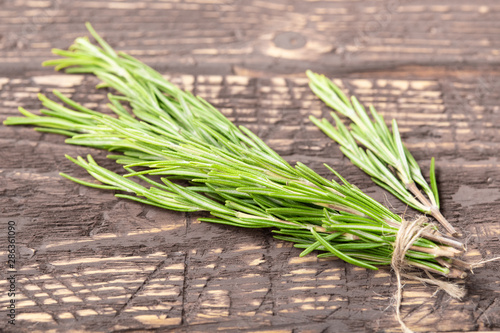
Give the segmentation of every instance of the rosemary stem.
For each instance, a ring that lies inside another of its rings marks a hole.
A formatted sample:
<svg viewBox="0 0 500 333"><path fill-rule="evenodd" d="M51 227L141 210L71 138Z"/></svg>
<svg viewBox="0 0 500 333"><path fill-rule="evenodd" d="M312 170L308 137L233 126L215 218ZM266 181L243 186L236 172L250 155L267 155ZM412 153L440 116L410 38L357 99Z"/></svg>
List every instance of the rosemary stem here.
<svg viewBox="0 0 500 333"><path fill-rule="evenodd" d="M407 189L411 191L417 198L421 203L430 208L431 215L435 217L438 222L454 237L460 237L461 235L446 219L441 213L438 208L430 203L429 201L422 193L417 187L415 183L411 182L412 183L406 184Z"/></svg>
<svg viewBox="0 0 500 333"><path fill-rule="evenodd" d="M459 259L453 258L451 260L452 265L460 268L470 270L472 269L472 265L471 264Z"/></svg>
<svg viewBox="0 0 500 333"><path fill-rule="evenodd" d="M453 257L461 253L461 251L459 251L453 248L449 247L445 248L446 247L439 247L441 246L431 248L427 248L413 245L409 248L413 250L431 254L435 254L436 256L443 257Z"/></svg>
<svg viewBox="0 0 500 333"><path fill-rule="evenodd" d="M436 258L436 260L440 265L444 267L451 268L452 266L452 264L451 263L447 261L442 258Z"/></svg>
<svg viewBox="0 0 500 333"><path fill-rule="evenodd" d="M422 232L422 237L427 239L433 241L437 242L443 245L447 245L462 251L466 249L465 248L464 244L459 241L432 233L430 232Z"/></svg>

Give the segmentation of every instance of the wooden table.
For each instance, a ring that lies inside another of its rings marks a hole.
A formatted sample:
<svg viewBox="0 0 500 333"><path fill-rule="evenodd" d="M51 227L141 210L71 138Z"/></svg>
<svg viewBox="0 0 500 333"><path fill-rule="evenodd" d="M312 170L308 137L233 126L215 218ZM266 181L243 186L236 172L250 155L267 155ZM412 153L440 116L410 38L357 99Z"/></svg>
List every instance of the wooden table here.
<svg viewBox="0 0 500 333"><path fill-rule="evenodd" d="M301 161L330 178L322 163L330 164L354 184L398 212L412 218L416 213L379 188L340 153L339 148L308 121L308 114L328 116L328 109L310 92L304 72L308 68L338 79L341 86L367 104L372 103L388 119L397 118L405 142L427 174L430 158L436 156L443 214L467 235L467 260L476 261L500 255L500 160L500 86L498 65L500 52L500 4L492 0L416 0L330 1L268 0L76 1L48 0L0 0L0 120L17 114L17 105L35 112L42 107L36 96L40 92L50 95L54 87L90 108L106 111L106 91L95 91L96 77L60 74L39 65L51 57L50 48L67 48L76 37L87 35L83 23L88 20L115 47L141 59L183 87L208 99L234 122L249 127L290 162ZM7 223L14 220L17 228L16 325L7 324L8 274L2 267L0 330L15 332L70 331L97 332L151 330L156 328L169 332L396 332L400 330L390 306L396 280L388 270L367 271L337 260L319 260L312 256L298 258L299 250L273 238L270 230L246 230L197 222L198 214L171 212L115 198L113 193L81 186L59 177L59 171L85 178L85 173L63 157L65 153L74 156L90 153L102 164L119 171L101 150L66 145L60 136L35 132L32 128L0 126L0 209L2 258L7 258ZM464 282L469 293L461 302L420 283L407 282L402 309L405 322L416 331L478 331L500 330L500 265L494 262L477 270Z"/></svg>

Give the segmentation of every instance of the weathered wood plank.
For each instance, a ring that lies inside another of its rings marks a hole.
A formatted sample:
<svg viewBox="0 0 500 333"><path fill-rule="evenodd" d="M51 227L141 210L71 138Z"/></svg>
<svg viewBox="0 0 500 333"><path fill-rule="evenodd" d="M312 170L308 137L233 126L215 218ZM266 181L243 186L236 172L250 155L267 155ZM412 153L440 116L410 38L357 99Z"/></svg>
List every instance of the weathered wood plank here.
<svg viewBox="0 0 500 333"><path fill-rule="evenodd" d="M290 162L301 161L330 178L322 163L328 163L359 187L402 214L415 214L377 187L342 155L338 148L307 120L309 114L328 116L328 109L311 94L303 73L308 68L339 78L338 84L365 103L373 103L386 118L397 118L405 141L426 172L431 156L436 156L443 214L468 235L468 259L474 261L499 255L500 147L498 47L500 6L492 0L475 1L347 1L227 1L217 0L153 1L40 1L6 0L0 3L0 119L17 114L17 105L34 112L41 107L35 95L57 89L89 107L106 112L106 91L94 91L95 77L60 75L39 68L53 47L67 48L75 37L86 35L83 24L88 19L113 46L137 56L169 76L173 82L208 99L233 121L251 128ZM390 304L395 282L389 271L371 272L338 262L298 257L299 250L272 238L270 231L240 229L196 222L198 215L166 211L115 198L112 193L83 187L57 176L61 171L81 178L86 175L63 157L65 153L75 156L91 153L101 164L119 171L99 150L65 145L61 136L37 133L31 128L0 126L0 221L3 229L9 219L18 223L18 322L14 330L3 320L0 328L7 331L60 331L77 330L97 332L159 328L179 332L239 331L254 332L318 332L399 331ZM500 288L497 264L492 263L465 280L469 293L463 301L450 300L443 292L411 282L405 288L402 312L408 325L416 331L480 331L500 329ZM8 282L1 280L0 308L6 309ZM0 256L6 257L6 238L0 236Z"/></svg>
<svg viewBox="0 0 500 333"><path fill-rule="evenodd" d="M339 262L296 257L299 251L272 239L270 232L245 230L196 222L196 215L171 212L114 198L112 193L83 187L60 178L58 170L85 178L84 173L62 157L65 152L74 155L92 153L104 165L114 167L102 151L65 145L60 136L36 133L30 128L1 126L0 130L2 169L0 174L2 219L19 220L18 242L21 256L19 271L19 324L24 327L34 325L39 329L63 327L98 331L102 330L149 327L175 328L192 331L278 328L320 331L328 327L331 331L398 330L391 311L387 311L394 288L390 272L369 272ZM429 156L437 156L443 211L451 221L470 235L471 259L498 255L500 230L496 218L500 193L498 182L498 161L493 157L498 151L498 123L494 122L494 112L486 112L488 107L470 109L481 122L466 122L454 99L450 99L445 87L462 87L455 94L467 94L474 90L474 83L432 80L346 79L338 82L365 102L372 103L388 117L397 117L406 141L418 160L427 168ZM235 76L193 76L172 76L173 81L209 99L234 121L248 126L291 161L302 160L326 175L322 162L327 162L376 198L393 206L396 211L412 215L399 202L376 187L341 155L337 147L310 124L306 115L326 113L327 109L309 92L304 79L260 79ZM432 296L434 289L408 282L403 307L406 320L414 329L458 330L496 327L498 301L497 264L479 270L466 282L471 294L463 301L453 301L441 293ZM4 80L0 110L4 116L17 114L13 105L23 105L29 109L38 107L34 94L38 91L48 92L57 84L68 94L90 108L102 104L106 92L92 91L95 80L89 77L61 79L40 76L26 79L9 78ZM475 140L456 132L469 129Z"/></svg>
<svg viewBox="0 0 500 333"><path fill-rule="evenodd" d="M52 47L65 48L77 37L86 33L82 23L88 20L114 45L157 66L161 70L197 74L203 73L228 74L236 67L276 72L285 74L300 73L309 68L324 71L326 67L330 73L342 73L408 64L428 66L447 64L496 65L500 52L498 43L500 7L494 0L470 1L431 0L309 1L284 0L254 1L197 0L183 1L75 1L49 0L39 1L5 0L0 11L0 55L2 72L21 73L27 68L37 69L40 62L44 60Z"/></svg>

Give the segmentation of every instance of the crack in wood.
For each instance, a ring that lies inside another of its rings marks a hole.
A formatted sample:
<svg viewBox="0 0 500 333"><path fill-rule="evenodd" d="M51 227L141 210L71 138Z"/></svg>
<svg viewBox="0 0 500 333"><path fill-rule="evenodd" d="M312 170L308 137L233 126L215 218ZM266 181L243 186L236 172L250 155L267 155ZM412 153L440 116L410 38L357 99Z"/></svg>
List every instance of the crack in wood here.
<svg viewBox="0 0 500 333"><path fill-rule="evenodd" d="M490 324L489 321L487 314L487 313L492 306L496 304L497 300L497 298L496 297L493 301L488 304L484 310L483 309L481 313L474 321L475 323L479 323L478 322L481 318L485 317L485 318L488 323L488 325Z"/></svg>
<svg viewBox="0 0 500 333"><path fill-rule="evenodd" d="M188 269L188 257L189 253L187 250L184 256L184 259L183 264L184 262L183 279L182 290L181 321L181 325L187 325L186 316L186 299L187 289Z"/></svg>
<svg viewBox="0 0 500 333"><path fill-rule="evenodd" d="M35 297L24 288L23 288L21 284L19 288L22 292L22 294L26 295L29 299L35 303L43 312L49 314L57 325L60 325L60 322L56 315L53 311L49 311L49 309L43 305L44 304L39 301L39 298ZM30 281L28 282L32 283L34 282Z"/></svg>
<svg viewBox="0 0 500 333"><path fill-rule="evenodd" d="M166 264L166 260L164 260L159 263L151 273L147 275L147 276L140 286L135 290L127 300L125 304L117 311L114 317L119 317L121 313L125 310L135 297L140 293L156 274Z"/></svg>

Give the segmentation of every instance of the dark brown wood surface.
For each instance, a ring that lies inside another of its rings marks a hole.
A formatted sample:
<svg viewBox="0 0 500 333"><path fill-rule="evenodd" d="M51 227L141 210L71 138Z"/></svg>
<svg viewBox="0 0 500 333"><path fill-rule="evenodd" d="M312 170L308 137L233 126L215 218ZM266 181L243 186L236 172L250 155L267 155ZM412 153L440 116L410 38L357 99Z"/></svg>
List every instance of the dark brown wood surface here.
<svg viewBox="0 0 500 333"><path fill-rule="evenodd" d="M237 124L248 126L290 162L301 161L330 178L322 163L328 163L364 191L411 219L416 213L373 184L370 179L343 157L337 146L308 121L308 115L327 116L329 111L310 91L303 71L309 68L337 79L345 90L377 108L388 119L397 118L405 142L427 174L430 158L435 155L444 216L465 233L468 246L467 260L474 261L500 256L500 86L498 66L500 55L500 5L497 1L431 0L316 1L280 0L68 1L56 0L0 0L0 120L17 114L17 105L35 112L42 107L36 93L50 94L54 87L89 107L105 111L106 91L95 91L95 77L61 74L39 67L42 60L51 59L50 48L67 48L76 37L87 35L83 22L90 21L111 45L143 60L181 86L206 98ZM299 250L273 238L270 230L248 230L196 222L199 215L167 211L115 198L111 192L83 187L59 177L59 171L85 178L85 173L63 157L91 154L102 164L119 171L106 157L106 152L64 144L64 137L36 132L30 127L0 127L0 254L7 259L7 221L17 222L17 315L15 328L7 323L8 287L6 267L2 265L0 330L15 332L95 332L155 330L178 332L399 332L391 304L396 280L389 270L367 271L336 260L318 260L313 256L298 258ZM414 331L500 331L500 264L493 262L477 270L464 281L468 294L461 302L420 283L406 282L402 309L404 319Z"/></svg>

